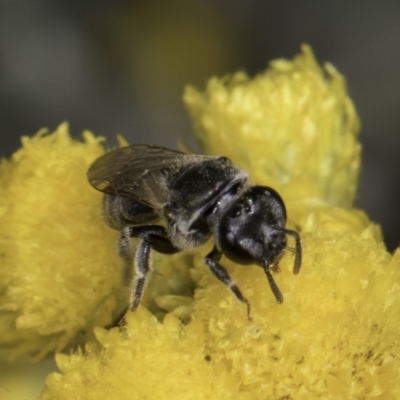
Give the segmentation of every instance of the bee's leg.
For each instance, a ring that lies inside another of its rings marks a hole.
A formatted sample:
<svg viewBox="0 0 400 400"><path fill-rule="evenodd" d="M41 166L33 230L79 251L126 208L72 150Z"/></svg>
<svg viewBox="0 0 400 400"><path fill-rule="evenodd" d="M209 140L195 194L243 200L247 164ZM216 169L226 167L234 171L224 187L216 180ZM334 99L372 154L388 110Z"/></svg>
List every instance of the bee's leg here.
<svg viewBox="0 0 400 400"><path fill-rule="evenodd" d="M155 225L148 226L139 226L135 227L129 226L122 230L119 241L119 253L121 257L133 264L135 273L132 280L129 310L135 312L140 303L146 283L148 273L150 269L149 256L150 258L150 250L153 249L158 252L166 254L173 254L181 250L175 247L167 237L167 233L164 227ZM134 237L140 239L134 258L130 241Z"/></svg>
<svg viewBox="0 0 400 400"><path fill-rule="evenodd" d="M118 238L117 244L117 248L118 254L124 261L123 280L126 284L132 280L133 272L133 266L134 254L130 239L131 239L130 231L130 227L128 226L122 229Z"/></svg>
<svg viewBox="0 0 400 400"><path fill-rule="evenodd" d="M245 298L236 284L227 271L219 262L222 256L222 254L215 246L214 249L206 256L204 261L210 269L213 274L222 282L230 288L235 295L239 301L246 304L247 310L247 316L249 320L252 320L250 313L250 304L246 298Z"/></svg>
<svg viewBox="0 0 400 400"><path fill-rule="evenodd" d="M146 236L141 239L136 252L134 265L135 271L135 275L132 281L131 288L129 310L132 311L136 310L139 304L142 297L147 278L147 275L150 269L149 261L150 251L150 243L149 238Z"/></svg>

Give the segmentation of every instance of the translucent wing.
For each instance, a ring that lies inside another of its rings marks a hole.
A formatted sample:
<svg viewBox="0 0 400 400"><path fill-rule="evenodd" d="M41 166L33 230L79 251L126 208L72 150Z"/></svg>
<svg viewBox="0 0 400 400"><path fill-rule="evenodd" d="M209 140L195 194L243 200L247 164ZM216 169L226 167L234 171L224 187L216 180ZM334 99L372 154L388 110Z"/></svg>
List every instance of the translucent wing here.
<svg viewBox="0 0 400 400"><path fill-rule="evenodd" d="M186 154L181 152L159 147L147 145L132 145L132 146L120 148L110 152L97 159L88 170L87 176L91 185L98 190L108 194L125 196L133 198L138 201L151 207L157 209L169 199L168 182L181 171L191 165L212 157L200 155Z"/></svg>

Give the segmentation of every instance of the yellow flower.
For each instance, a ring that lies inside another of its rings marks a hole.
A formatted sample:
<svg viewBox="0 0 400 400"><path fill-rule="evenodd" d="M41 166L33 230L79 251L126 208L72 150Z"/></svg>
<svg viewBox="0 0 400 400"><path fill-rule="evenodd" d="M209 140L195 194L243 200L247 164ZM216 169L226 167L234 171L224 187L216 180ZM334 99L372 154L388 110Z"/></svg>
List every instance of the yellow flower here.
<svg viewBox="0 0 400 400"><path fill-rule="evenodd" d="M7 358L30 352L39 357L48 352L58 351L74 341L87 342L85 350L55 356L61 372L49 375L41 399L172 399L400 399L400 346L397 321L400 310L400 250L391 256L385 249L379 228L361 211L352 208L359 169L358 119L341 75L332 66L320 67L307 46L303 46L301 54L292 61L276 60L264 73L251 80L243 72L221 79L211 79L204 93L188 87L184 97L205 152L225 155L249 171L253 181L274 187L282 194L288 208L289 224L300 231L303 248L302 270L299 275L292 275L293 255L286 251L274 276L285 297L284 304L277 304L261 267L236 265L224 258L223 262L251 304L253 321L247 320L245 307L204 267L203 258L211 244L192 254L182 253L170 257L154 254L153 266L157 272L146 291L147 300L136 312L127 314L127 330L101 328L111 322L121 288L119 280L119 261L113 250L114 234L101 222L100 195L86 184L85 171L92 160L103 152L98 139L86 132L84 144L69 138L65 125L52 135L25 139L23 149L0 167L0 252L2 259L0 274L0 342ZM89 330L95 325L95 339L79 332ZM194 298L189 294L196 285Z"/></svg>
<svg viewBox="0 0 400 400"><path fill-rule="evenodd" d="M21 355L30 354L37 360L50 353L58 352L73 341L79 341L91 332L93 326L104 325L111 322L111 315L116 303L115 288L118 282L117 274L119 262L114 250L114 233L101 222L100 196L88 187L85 173L90 163L104 152L99 139L87 132L83 135L86 143L80 143L69 136L67 125L63 123L55 133L48 135L43 130L32 138L23 137L22 148L15 153L10 161L2 160L0 167L0 253L1 257L0 280L0 358L13 359Z"/></svg>
<svg viewBox="0 0 400 400"><path fill-rule="evenodd" d="M216 155L222 153L250 171L254 181L267 182L287 199L314 199L341 206L351 206L355 196L360 160L360 145L358 141L359 121L352 102L348 96L344 79L331 64L326 64L325 69L321 68L316 61L309 46L303 44L302 51L293 61L274 60L267 71L253 78L248 77L243 71L222 79L211 78L204 93L192 87L186 89L184 100L194 121L199 141L204 152Z"/></svg>

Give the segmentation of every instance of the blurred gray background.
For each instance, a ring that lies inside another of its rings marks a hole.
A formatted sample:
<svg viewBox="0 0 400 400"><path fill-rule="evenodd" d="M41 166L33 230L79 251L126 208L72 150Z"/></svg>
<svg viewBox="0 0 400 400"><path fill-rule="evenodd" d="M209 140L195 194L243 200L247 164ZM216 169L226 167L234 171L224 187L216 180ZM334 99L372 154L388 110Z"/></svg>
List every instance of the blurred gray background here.
<svg viewBox="0 0 400 400"><path fill-rule="evenodd" d="M73 135L79 138L84 128L108 137L110 146L115 144L115 135L120 132L132 143L148 143L175 147L178 137L190 142L192 128L181 101L184 86L189 83L203 88L208 77L244 69L251 74L264 70L270 59L280 57L293 58L302 42L311 44L319 61L333 63L347 78L350 94L354 100L362 121L363 166L357 206L366 210L373 219L382 225L388 249L393 251L400 242L400 76L400 0L307 0L303 1L275 0L154 0L150 1L0 0L0 156L9 156L19 147L21 135L31 135L44 126L54 130L60 122L68 120Z"/></svg>

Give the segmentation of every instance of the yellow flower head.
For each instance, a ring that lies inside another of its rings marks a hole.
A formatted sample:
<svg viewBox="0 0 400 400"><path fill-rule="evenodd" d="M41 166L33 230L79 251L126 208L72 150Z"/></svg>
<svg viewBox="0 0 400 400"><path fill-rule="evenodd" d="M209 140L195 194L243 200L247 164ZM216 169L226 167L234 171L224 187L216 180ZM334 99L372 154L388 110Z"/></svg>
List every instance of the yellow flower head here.
<svg viewBox="0 0 400 400"><path fill-rule="evenodd" d="M319 67L306 45L295 61L277 60L262 74L252 79L241 73L222 79L211 79L204 93L189 87L184 96L205 152L227 156L250 172L252 181L272 186L282 194L288 208L289 224L300 232L303 249L302 271L297 275L292 275L293 255L287 250L273 274L286 299L279 305L270 290L263 270L256 266L240 266L223 258L222 262L250 302L253 321L247 320L245 307L208 270L202 261L212 243L192 254L182 253L172 256L154 254L153 267L158 272L146 291L148 299L135 313L128 313L126 330L95 328L95 338L74 354L56 356L60 372L49 376L40 399L141 399L145 398L172 399L396 399L400 398L400 346L397 321L400 310L400 251L391 256L385 249L379 228L361 211L352 209L359 167L358 119L341 75L331 66ZM97 139L86 133L84 145L71 140L63 126L54 135L26 139L22 150L10 161L2 163L0 209L2 268L0 272L0 320L2 345L21 352L57 351L78 335L79 330L109 324L119 289L119 262L113 251L113 233L101 222L100 207L101 195L87 185L85 171L92 160L103 152ZM45 183L49 186L44 194L39 190Z"/></svg>
<svg viewBox="0 0 400 400"><path fill-rule="evenodd" d="M222 154L230 158L249 171L254 181L266 182L284 195L287 200L293 197L298 201L314 199L340 206L350 206L354 200L360 163L360 145L358 141L359 121L352 102L348 96L344 79L330 63L323 69L318 65L309 46L303 44L301 53L293 60L274 60L267 71L251 78L241 71L221 79L211 78L204 93L190 86L186 89L184 100L193 119L201 147L207 154Z"/></svg>
<svg viewBox="0 0 400 400"><path fill-rule="evenodd" d="M31 354L38 360L50 352L60 351L73 340L79 340L92 330L92 326L109 324L116 302L114 290L118 280L117 274L119 262L114 250L114 233L102 223L100 204L101 199L87 184L86 171L91 162L104 152L99 139L88 132L84 134L84 144L74 140L69 136L67 124L63 124L51 136L42 131L32 138L23 137L22 146L9 161L3 159L0 168L0 358L12 359L23 354Z"/></svg>

